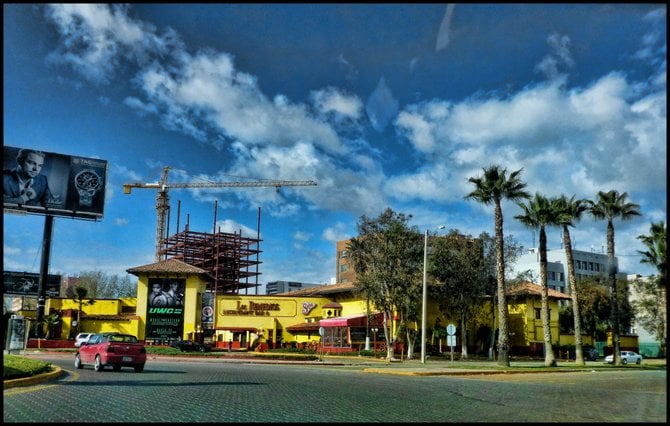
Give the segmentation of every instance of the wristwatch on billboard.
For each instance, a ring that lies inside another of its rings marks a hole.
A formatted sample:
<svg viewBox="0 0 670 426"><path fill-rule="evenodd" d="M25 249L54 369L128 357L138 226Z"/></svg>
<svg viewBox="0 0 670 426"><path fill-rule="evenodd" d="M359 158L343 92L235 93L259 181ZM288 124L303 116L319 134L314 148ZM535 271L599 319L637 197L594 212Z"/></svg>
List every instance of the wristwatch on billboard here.
<svg viewBox="0 0 670 426"><path fill-rule="evenodd" d="M91 206L93 197L98 190L102 187L102 179L93 169L85 169L75 174L75 186L79 194L80 198L79 204L83 206Z"/></svg>

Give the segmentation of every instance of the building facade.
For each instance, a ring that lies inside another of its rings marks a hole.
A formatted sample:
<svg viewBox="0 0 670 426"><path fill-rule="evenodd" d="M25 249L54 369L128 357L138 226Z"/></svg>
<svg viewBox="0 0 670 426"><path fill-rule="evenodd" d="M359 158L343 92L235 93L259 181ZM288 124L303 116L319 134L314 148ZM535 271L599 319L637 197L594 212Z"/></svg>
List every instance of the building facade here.
<svg viewBox="0 0 670 426"><path fill-rule="evenodd" d="M547 284L549 288L560 292L570 294L568 278L567 261L565 249L547 250ZM577 280L593 276L606 276L608 268L608 256L605 254L572 249L575 272ZM510 272L517 274L521 273L525 271L529 271L534 279L539 280L540 272L540 256L539 249L535 248L531 248L510 265ZM619 273L618 276L625 277L625 273ZM615 256L615 264L617 264L617 259Z"/></svg>
<svg viewBox="0 0 670 426"><path fill-rule="evenodd" d="M321 286L322 284L305 283L290 281L275 281L266 283L266 289L265 294L270 295L288 292L305 288L312 288L317 286Z"/></svg>

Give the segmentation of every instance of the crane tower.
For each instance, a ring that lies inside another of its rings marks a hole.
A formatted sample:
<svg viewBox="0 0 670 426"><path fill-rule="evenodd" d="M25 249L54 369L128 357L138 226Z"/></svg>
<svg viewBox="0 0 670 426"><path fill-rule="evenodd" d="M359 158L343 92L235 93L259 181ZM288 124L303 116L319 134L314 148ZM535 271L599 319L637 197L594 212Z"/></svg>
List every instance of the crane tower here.
<svg viewBox="0 0 670 426"><path fill-rule="evenodd" d="M150 183L145 183L139 182L123 184L123 188L124 194L130 194L132 188L152 188L158 190L156 205L157 214L156 237L156 262L160 261L162 240L165 236L166 223L169 206L169 189L197 188L248 187L275 187L278 191L280 187L291 186L317 186L316 182L311 180L301 181L268 180L252 181L228 182L203 182L181 183L168 183L168 176L169 166L165 166L163 169L160 182Z"/></svg>

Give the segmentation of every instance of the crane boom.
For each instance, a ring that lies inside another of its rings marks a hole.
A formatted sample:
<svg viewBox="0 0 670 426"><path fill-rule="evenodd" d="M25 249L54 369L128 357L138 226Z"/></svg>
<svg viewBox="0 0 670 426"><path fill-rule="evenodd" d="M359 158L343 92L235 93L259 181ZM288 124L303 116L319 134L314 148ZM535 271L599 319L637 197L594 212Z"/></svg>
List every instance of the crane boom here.
<svg viewBox="0 0 670 426"><path fill-rule="evenodd" d="M169 206L169 200L168 189L197 188L248 187L275 187L278 191L280 187L297 186L317 186L316 182L312 180L295 181L279 180L270 180L231 182L203 182L181 183L172 183L168 184L167 178L170 167L164 166L160 182L148 183L137 182L123 184L123 190L124 194L130 194L132 188L149 188L158 190L156 207L157 213L156 242L156 262L160 261L162 241L165 236L165 228Z"/></svg>

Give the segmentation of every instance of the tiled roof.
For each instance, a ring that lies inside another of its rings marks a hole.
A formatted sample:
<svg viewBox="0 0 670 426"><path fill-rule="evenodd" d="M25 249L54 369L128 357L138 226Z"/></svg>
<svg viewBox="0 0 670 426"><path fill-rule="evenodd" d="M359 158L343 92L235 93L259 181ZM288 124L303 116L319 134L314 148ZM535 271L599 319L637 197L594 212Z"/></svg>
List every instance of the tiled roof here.
<svg viewBox="0 0 670 426"><path fill-rule="evenodd" d="M139 266L133 268L127 269L127 272L137 276L139 273L167 273L198 274L209 275L208 272L202 269L188 264L180 260L172 258L155 263Z"/></svg>
<svg viewBox="0 0 670 426"><path fill-rule="evenodd" d="M507 294L511 296L524 295L530 295L537 296L541 297L541 293L542 289L540 285L534 283L528 282L523 282L509 287L507 290ZM571 296L566 294L549 288L548 291L548 297L555 299L571 299Z"/></svg>
<svg viewBox="0 0 670 426"><path fill-rule="evenodd" d="M316 322L306 323L300 323L286 327L286 330L291 332L306 331L318 331L320 326L318 321Z"/></svg>
<svg viewBox="0 0 670 426"><path fill-rule="evenodd" d="M356 289L353 283L349 282L343 283L318 286L301 289L283 293L278 294L278 295L291 297L296 296L322 296L326 295L353 291Z"/></svg>

